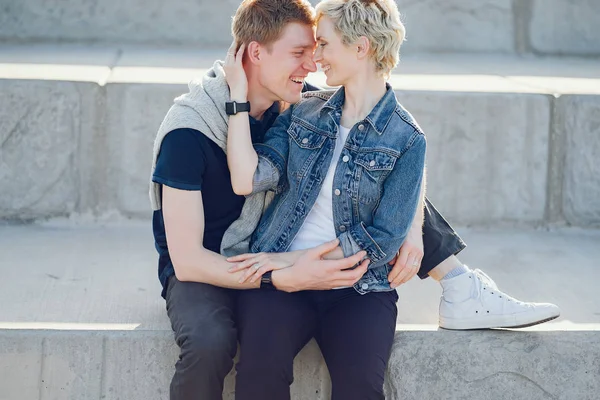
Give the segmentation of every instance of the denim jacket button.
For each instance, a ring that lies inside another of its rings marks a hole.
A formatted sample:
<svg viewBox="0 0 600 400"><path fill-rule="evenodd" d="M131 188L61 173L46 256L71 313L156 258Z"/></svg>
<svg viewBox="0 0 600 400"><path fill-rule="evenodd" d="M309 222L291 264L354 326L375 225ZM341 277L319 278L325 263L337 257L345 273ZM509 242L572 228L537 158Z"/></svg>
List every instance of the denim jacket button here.
<svg viewBox="0 0 600 400"><path fill-rule="evenodd" d="M302 138L302 143L305 144L307 144L309 140L307 139L309 138L304 138L303 140Z"/></svg>
<svg viewBox="0 0 600 400"><path fill-rule="evenodd" d="M335 189L334 193L335 193L336 196L340 196L341 192L339 189Z"/></svg>
<svg viewBox="0 0 600 400"><path fill-rule="evenodd" d="M346 163L348 162L350 158L348 157L350 156L345 155L342 159L343 162Z"/></svg>
<svg viewBox="0 0 600 400"><path fill-rule="evenodd" d="M369 164L371 167L375 166L375 161L373 160L372 161L371 160Z"/></svg>
<svg viewBox="0 0 600 400"><path fill-rule="evenodd" d="M341 232L345 232L346 231L346 227L343 225L342 224L339 228L339 229Z"/></svg>
<svg viewBox="0 0 600 400"><path fill-rule="evenodd" d="M368 285L367 283L363 283L361 286L361 287L363 290L367 290L369 286Z"/></svg>
<svg viewBox="0 0 600 400"><path fill-rule="evenodd" d="M362 131L364 130L364 125L362 124L361 123L358 127L359 130Z"/></svg>

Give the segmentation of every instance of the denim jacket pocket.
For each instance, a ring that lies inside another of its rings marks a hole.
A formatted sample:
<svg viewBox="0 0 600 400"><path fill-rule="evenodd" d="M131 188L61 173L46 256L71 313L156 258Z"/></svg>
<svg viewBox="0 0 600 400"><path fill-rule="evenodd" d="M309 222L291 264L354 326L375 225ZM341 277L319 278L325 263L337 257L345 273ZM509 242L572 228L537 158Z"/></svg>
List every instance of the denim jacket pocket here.
<svg viewBox="0 0 600 400"><path fill-rule="evenodd" d="M361 203L368 204L378 201L381 196L381 189L386 177L393 169L396 161L396 157L384 151L369 151L359 153L355 156L354 163L360 167L357 168L358 190L358 199Z"/></svg>
<svg viewBox="0 0 600 400"><path fill-rule="evenodd" d="M326 136L321 134L293 121L288 130L289 135L300 148L310 150L321 148L326 140Z"/></svg>

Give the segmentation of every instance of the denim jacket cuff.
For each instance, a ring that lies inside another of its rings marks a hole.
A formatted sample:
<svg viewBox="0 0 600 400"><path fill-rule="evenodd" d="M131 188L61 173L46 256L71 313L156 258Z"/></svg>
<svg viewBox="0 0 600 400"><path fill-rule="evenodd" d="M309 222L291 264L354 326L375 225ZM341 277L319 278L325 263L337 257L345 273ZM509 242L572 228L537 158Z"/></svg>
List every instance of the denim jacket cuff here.
<svg viewBox="0 0 600 400"><path fill-rule="evenodd" d="M362 250L367 251L367 256L371 261L370 268L376 263L386 257L386 255L379 246L369 234L366 229L362 221L359 225L355 225L346 232L342 233L339 237L340 243L345 257L353 255Z"/></svg>
<svg viewBox="0 0 600 400"><path fill-rule="evenodd" d="M258 163L256 171L253 178L253 193L271 190L276 190L285 166L281 155L274 149L272 147L260 144L256 144L255 147L258 157Z"/></svg>

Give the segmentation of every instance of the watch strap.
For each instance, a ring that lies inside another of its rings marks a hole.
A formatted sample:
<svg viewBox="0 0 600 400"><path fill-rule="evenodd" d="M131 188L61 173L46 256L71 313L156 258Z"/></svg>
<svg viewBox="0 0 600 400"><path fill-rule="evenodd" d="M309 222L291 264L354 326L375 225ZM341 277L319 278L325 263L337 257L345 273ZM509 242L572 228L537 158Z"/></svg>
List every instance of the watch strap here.
<svg viewBox="0 0 600 400"><path fill-rule="evenodd" d="M261 280L260 289L267 290L276 290L276 289L272 282L272 271L268 271L262 275Z"/></svg>
<svg viewBox="0 0 600 400"><path fill-rule="evenodd" d="M234 101L230 102L226 102L225 105L226 114L229 115L235 115L240 112L250 112L250 102L246 102L242 103Z"/></svg>

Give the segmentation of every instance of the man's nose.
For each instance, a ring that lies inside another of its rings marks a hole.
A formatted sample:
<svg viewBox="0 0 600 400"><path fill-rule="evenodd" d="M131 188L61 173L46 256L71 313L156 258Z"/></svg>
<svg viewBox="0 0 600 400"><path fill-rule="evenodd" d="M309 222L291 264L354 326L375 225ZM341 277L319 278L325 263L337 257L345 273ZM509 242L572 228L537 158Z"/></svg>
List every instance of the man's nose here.
<svg viewBox="0 0 600 400"><path fill-rule="evenodd" d="M314 62L313 58L309 58L305 61L304 66L304 67L307 71L311 72L315 72L317 71L317 67L315 61Z"/></svg>

